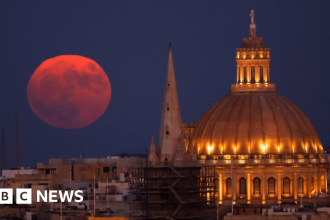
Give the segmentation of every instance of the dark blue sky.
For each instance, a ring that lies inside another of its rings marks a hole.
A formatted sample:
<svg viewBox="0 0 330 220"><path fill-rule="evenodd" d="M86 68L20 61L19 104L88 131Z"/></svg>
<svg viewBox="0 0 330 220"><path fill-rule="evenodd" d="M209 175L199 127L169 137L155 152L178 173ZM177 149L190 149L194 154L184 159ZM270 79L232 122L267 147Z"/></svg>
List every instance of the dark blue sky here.
<svg viewBox="0 0 330 220"><path fill-rule="evenodd" d="M313 123L324 146L330 146L330 78L329 67L330 37L330 1L196 1L191 0L181 1L82 1L6 1L0 0L0 127L6 127L7 149L9 166L14 166L11 148L13 144L14 114L20 113L21 143L25 166L35 166L36 162L48 162L48 158L57 156L76 157L83 153L87 157L103 157L123 152L130 153L140 153L149 148L151 135L158 137L168 53L168 43L172 41L172 48L183 122L196 122L210 106L228 93L231 84L235 83L236 71L235 53L237 47L241 46L243 37L249 35L250 10L254 8L256 15L257 35L264 37L264 44L271 49L271 82L276 84L278 93L296 103L305 113ZM93 124L82 129L66 130L51 127L37 118L30 109L27 99L26 91L29 78L42 61L62 54L74 54L88 57L99 63L109 77L112 87L112 98L105 114Z"/></svg>

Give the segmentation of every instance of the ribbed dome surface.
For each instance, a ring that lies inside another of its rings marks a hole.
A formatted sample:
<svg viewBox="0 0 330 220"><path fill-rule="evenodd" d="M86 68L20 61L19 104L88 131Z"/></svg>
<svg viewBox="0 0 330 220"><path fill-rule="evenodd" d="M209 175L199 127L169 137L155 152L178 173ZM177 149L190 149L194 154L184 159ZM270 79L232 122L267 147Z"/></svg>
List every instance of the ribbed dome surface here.
<svg viewBox="0 0 330 220"><path fill-rule="evenodd" d="M312 124L303 112L292 102L274 92L233 92L216 103L204 114L195 127L192 141L195 153L200 154L274 154L309 153L322 153L323 148L317 133Z"/></svg>

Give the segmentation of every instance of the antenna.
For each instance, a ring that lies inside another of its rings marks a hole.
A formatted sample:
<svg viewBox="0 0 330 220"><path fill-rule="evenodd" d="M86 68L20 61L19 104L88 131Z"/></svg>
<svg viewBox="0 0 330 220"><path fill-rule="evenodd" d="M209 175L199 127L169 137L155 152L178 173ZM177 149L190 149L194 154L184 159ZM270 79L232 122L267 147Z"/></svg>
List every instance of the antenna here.
<svg viewBox="0 0 330 220"><path fill-rule="evenodd" d="M5 136L5 128L2 128L2 141L1 156L1 170L6 169L6 151Z"/></svg>
<svg viewBox="0 0 330 220"><path fill-rule="evenodd" d="M16 168L20 168L19 167L21 160L20 144L20 140L19 123L19 115L17 114L15 114L15 122L14 139L14 144L15 160L16 165L15 163Z"/></svg>

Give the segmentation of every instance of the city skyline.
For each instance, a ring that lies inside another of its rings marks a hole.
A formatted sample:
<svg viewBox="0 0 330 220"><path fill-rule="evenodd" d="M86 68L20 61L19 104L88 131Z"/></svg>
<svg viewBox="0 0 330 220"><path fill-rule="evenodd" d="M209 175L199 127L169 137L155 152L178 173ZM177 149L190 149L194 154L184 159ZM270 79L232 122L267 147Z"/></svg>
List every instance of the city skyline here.
<svg viewBox="0 0 330 220"><path fill-rule="evenodd" d="M69 157L78 157L82 154L88 157L104 157L124 152L129 153L142 153L149 148L151 135L158 141L168 53L168 43L171 42L182 118L182 122L197 122L208 108L227 94L236 77L235 57L236 49L242 45L242 37L249 35L250 10L254 9L258 35L264 38L264 44L271 49L270 69L271 73L270 83L275 83L279 94L297 104L311 121L319 135L324 148L330 144L329 90L327 84L330 78L327 73L327 52L330 46L328 40L330 32L326 27L328 17L324 9L330 6L328 2L317 3L304 1L297 8L295 2L286 3L285 6L279 3L257 3L253 1L236 3L202 2L154 2L146 1L125 3L103 2L93 3L88 1L52 3L22 3L1 1L0 5L1 33L0 37L1 53L2 79L0 83L1 113L0 126L6 128L7 158L8 168L15 165L9 163L13 147L14 114L20 114L20 132L24 166L35 166L36 162L47 162L50 157L62 156ZM26 95L27 84L30 77L43 60L63 54L73 54L88 57L99 63L111 81L113 95L109 107L101 118L91 125L81 129L67 130L51 127L37 118L30 109Z"/></svg>

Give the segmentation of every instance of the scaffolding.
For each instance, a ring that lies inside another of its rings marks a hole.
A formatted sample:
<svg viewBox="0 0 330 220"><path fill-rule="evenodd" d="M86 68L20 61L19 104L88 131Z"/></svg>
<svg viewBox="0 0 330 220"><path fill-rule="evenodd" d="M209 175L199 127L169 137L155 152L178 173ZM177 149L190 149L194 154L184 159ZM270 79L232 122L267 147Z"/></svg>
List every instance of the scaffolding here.
<svg viewBox="0 0 330 220"><path fill-rule="evenodd" d="M130 218L133 219L216 219L217 197L218 182L214 167L188 166L176 166L172 163L166 162L151 166L149 162L143 166L130 168L129 174L130 174L129 182L130 192Z"/></svg>

